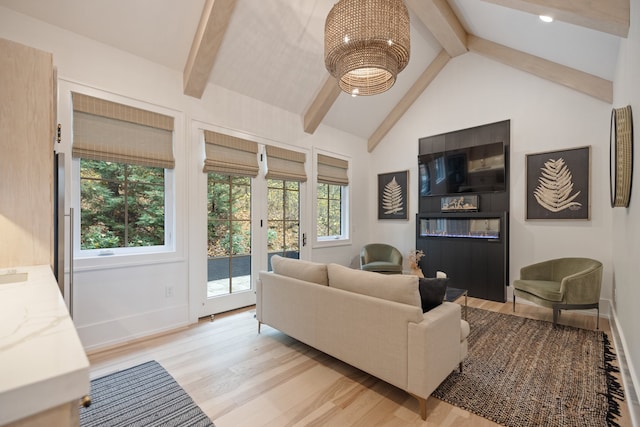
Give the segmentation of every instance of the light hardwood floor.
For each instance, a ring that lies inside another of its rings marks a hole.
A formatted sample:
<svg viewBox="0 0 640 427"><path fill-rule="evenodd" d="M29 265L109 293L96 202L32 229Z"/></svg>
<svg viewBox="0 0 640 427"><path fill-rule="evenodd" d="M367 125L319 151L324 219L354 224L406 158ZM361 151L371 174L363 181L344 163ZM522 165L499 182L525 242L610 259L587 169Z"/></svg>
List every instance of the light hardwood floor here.
<svg viewBox="0 0 640 427"><path fill-rule="evenodd" d="M95 378L151 360L161 363L218 427L257 426L440 426L466 426L481 427L498 425L490 421L431 397L427 402L427 421L420 420L417 401L406 393L365 373L294 340L274 329L263 325L262 333L258 336L253 307L216 316L213 322L204 319L195 325L170 333L90 354L91 376ZM595 328L595 317L575 312L562 312L561 323L583 328ZM551 310L518 303L515 314L537 319L551 321ZM501 303L469 298L469 306L512 314L511 303ZM627 405L622 403L622 417L617 421L623 427L632 425ZM600 319L600 328L610 334L608 319Z"/></svg>

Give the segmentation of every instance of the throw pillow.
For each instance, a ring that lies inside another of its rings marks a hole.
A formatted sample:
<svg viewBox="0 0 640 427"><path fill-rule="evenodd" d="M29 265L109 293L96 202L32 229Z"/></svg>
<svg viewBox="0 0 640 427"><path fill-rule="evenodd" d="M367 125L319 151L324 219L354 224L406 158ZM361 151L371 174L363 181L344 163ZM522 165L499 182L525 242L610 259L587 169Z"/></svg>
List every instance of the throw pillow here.
<svg viewBox="0 0 640 427"><path fill-rule="evenodd" d="M328 282L327 266L324 264L303 260L287 258L277 255L273 255L271 259L271 265L274 273L286 276L327 286Z"/></svg>
<svg viewBox="0 0 640 427"><path fill-rule="evenodd" d="M446 294L446 290L449 280L448 278L419 278L419 290L423 312L426 312L434 308L442 303Z"/></svg>

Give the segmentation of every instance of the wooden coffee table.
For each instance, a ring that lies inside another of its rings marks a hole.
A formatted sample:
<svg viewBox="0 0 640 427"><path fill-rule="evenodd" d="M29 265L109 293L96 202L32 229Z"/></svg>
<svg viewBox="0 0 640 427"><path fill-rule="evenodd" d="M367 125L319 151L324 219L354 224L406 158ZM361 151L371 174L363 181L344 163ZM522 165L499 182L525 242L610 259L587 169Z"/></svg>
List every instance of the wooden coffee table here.
<svg viewBox="0 0 640 427"><path fill-rule="evenodd" d="M445 296L444 301L450 302L454 302L460 298L464 296L464 307L463 314L464 320L467 320L467 304L468 290L464 289L451 287L447 287Z"/></svg>

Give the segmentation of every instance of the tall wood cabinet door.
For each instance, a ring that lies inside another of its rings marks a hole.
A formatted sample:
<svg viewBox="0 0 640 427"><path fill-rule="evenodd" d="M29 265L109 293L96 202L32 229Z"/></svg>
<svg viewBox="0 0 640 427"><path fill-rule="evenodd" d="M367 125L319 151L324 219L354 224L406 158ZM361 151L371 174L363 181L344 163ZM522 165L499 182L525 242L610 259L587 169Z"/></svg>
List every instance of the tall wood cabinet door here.
<svg viewBox="0 0 640 427"><path fill-rule="evenodd" d="M51 54L4 39L0 39L0 126L2 133L0 140L0 268L44 264L53 264L53 153L54 123L53 96L54 92L53 69L53 59Z"/></svg>

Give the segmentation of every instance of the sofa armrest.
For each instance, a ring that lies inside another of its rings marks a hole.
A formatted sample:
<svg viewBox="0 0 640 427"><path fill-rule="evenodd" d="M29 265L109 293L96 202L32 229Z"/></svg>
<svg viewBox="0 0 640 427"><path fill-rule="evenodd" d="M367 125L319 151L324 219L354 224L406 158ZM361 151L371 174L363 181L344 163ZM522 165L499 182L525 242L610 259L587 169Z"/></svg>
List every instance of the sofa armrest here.
<svg viewBox="0 0 640 427"><path fill-rule="evenodd" d="M419 397L426 399L457 366L461 360L461 305L454 303L445 302L424 314L423 322L417 323L409 323L408 328L409 337L408 362L408 391Z"/></svg>

